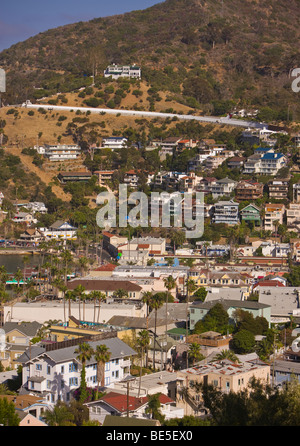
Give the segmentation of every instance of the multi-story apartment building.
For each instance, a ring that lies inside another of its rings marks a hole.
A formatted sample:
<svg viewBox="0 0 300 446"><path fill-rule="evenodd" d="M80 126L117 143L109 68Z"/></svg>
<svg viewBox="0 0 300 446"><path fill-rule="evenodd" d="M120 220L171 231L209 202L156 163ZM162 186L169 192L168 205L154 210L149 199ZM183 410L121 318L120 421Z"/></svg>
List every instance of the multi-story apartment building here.
<svg viewBox="0 0 300 446"><path fill-rule="evenodd" d="M107 67L104 71L104 77L112 77L112 79L117 79L121 77L126 77L140 79L141 77L141 69L139 66L135 65L122 65L112 64Z"/></svg>
<svg viewBox="0 0 300 446"><path fill-rule="evenodd" d="M263 183L261 183L253 181L239 181L235 188L235 199L240 202L243 201L253 201L262 197L263 195L263 191L264 187Z"/></svg>
<svg viewBox="0 0 300 446"><path fill-rule="evenodd" d="M98 177L98 182L99 186L104 187L107 183L108 182L112 180L113 175L114 171L113 170L107 171L109 170L103 170L101 171L94 171L94 175Z"/></svg>
<svg viewBox="0 0 300 446"><path fill-rule="evenodd" d="M286 210L286 222L288 227L292 226L296 223L300 224L300 203L290 203L288 208Z"/></svg>
<svg viewBox="0 0 300 446"><path fill-rule="evenodd" d="M217 180L212 186L212 195L214 199L219 198L226 196L229 197L233 191L234 191L237 184L237 181L235 181L229 178L222 178L224 179Z"/></svg>
<svg viewBox="0 0 300 446"><path fill-rule="evenodd" d="M81 150L80 146L72 144L69 145L65 144L50 145L46 144L43 146L39 146L34 148L38 151L37 152L45 157L50 161L59 161L74 160L79 159L81 154Z"/></svg>
<svg viewBox="0 0 300 446"><path fill-rule="evenodd" d="M253 204L249 204L249 205L245 207L240 211L241 221L246 221L244 222L249 223L253 222L255 227L256 226L260 226L261 224L261 209Z"/></svg>
<svg viewBox="0 0 300 446"><path fill-rule="evenodd" d="M258 173L262 175L276 175L281 168L285 167L286 163L286 157L281 153L272 153L268 152L261 157L259 171Z"/></svg>
<svg viewBox="0 0 300 446"><path fill-rule="evenodd" d="M221 155L217 155L219 156L210 156L206 159L205 163L205 167L206 169L211 171L214 170L223 163L226 159L226 157Z"/></svg>
<svg viewBox="0 0 300 446"><path fill-rule="evenodd" d="M203 402L201 398L201 394L197 392L197 387L193 384L204 384L213 385L219 390L225 393L242 391L247 389L251 380L253 377L265 384L270 383L271 371L270 365L259 360L255 360L239 363L235 363L229 360L223 360L195 366L184 370L177 371L177 380L181 379L181 383L178 387L177 392L177 407L183 407L186 415L198 416L202 414L203 408ZM187 388L189 396L185 397Z"/></svg>
<svg viewBox="0 0 300 446"><path fill-rule="evenodd" d="M275 179L268 182L268 186L269 198L280 199L286 199L288 198L289 186L289 178L283 179L277 178L279 179Z"/></svg>
<svg viewBox="0 0 300 446"><path fill-rule="evenodd" d="M298 182L293 184L293 201L298 203L299 201L300 203L300 181Z"/></svg>
<svg viewBox="0 0 300 446"><path fill-rule="evenodd" d="M283 220L285 213L285 206L282 204L266 204L265 209L264 228L266 231L270 231L274 232L276 230L276 226L275 223L278 222L278 224L283 224Z"/></svg>
<svg viewBox="0 0 300 446"><path fill-rule="evenodd" d="M220 201L214 205L213 211L212 222L218 224L218 223L222 223L230 225L235 225L239 223L239 203L232 201Z"/></svg>
<svg viewBox="0 0 300 446"><path fill-rule="evenodd" d="M265 175L276 175L280 169L286 166L286 157L281 153L275 153L269 149L265 154L262 149L261 151L257 151L252 155L248 158L244 165L244 173L254 175L252 174Z"/></svg>
<svg viewBox="0 0 300 446"><path fill-rule="evenodd" d="M66 222L62 220L59 220L54 223L48 228L41 228L39 229L43 235L46 239L69 240L76 240L77 238L77 228L74 227L67 222Z"/></svg>
<svg viewBox="0 0 300 446"><path fill-rule="evenodd" d="M250 156L247 159L244 164L244 168L243 173L246 174L253 175L259 173L260 162L261 156L260 154L254 154Z"/></svg>
<svg viewBox="0 0 300 446"><path fill-rule="evenodd" d="M107 148L112 150L112 151L126 147L127 142L127 138L121 137L112 136L112 137L103 138L102 141L102 148Z"/></svg>
<svg viewBox="0 0 300 446"><path fill-rule="evenodd" d="M70 402L75 391L80 387L82 364L78 357L77 350L79 346L79 340L72 345L68 347L64 347L62 343L54 344L44 347L32 347L25 352L18 360L23 365L22 374L22 389L31 394L38 396L42 395L47 403L54 406L58 401ZM116 382L123 380L130 374L131 356L136 355L135 351L125 343L117 337L112 337L107 339L87 341L88 343L95 352L97 345L105 345L108 349L110 353L110 359L105 364L104 387L111 387ZM89 361L88 359L85 366L86 372L86 383L88 387L94 388L98 385L97 380L97 362L94 354Z"/></svg>

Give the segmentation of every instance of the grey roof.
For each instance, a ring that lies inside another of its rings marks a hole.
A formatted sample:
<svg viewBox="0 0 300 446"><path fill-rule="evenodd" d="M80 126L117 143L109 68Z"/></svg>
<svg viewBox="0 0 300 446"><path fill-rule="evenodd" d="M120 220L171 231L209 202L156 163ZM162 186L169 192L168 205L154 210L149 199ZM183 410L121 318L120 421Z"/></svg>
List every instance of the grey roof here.
<svg viewBox="0 0 300 446"><path fill-rule="evenodd" d="M231 307L247 308L252 309L262 309L270 307L270 305L261 303L256 301L249 301L245 300L243 301L235 300L231 300L215 299L217 300L207 301L203 302L195 301L192 303L192 307L197 308L210 310L212 307L218 303L222 304L225 310L226 310Z"/></svg>
<svg viewBox="0 0 300 446"><path fill-rule="evenodd" d="M168 303L168 313L169 317L168 321L169 323L169 320L174 323L174 322L179 321L186 320L186 303ZM157 323L160 319L162 325L165 324L166 308L166 304L162 304L164 305L157 311ZM149 321L154 321L155 313L155 311L151 311L149 318Z"/></svg>
<svg viewBox="0 0 300 446"><path fill-rule="evenodd" d="M133 355L136 355L136 352L124 342L120 339L116 337L97 341L89 341L88 344L93 348L91 349L96 349L96 345L101 345L103 344L107 346L111 354L110 358L111 360ZM78 348L78 344L74 346L53 350L47 352L45 348L38 350L34 351L31 348L31 359L33 359L44 354L51 358L55 363L59 363L75 359L79 355L74 351ZM23 356L27 355L27 363L29 360L29 354L28 349L18 360L21 362L20 359L21 357L23 363ZM90 361L86 361L88 365L94 363L93 356Z"/></svg>
<svg viewBox="0 0 300 446"><path fill-rule="evenodd" d="M271 306L271 316L287 316L293 314L293 310L298 309L299 305L298 292L300 292L300 287L274 287L270 288L266 287L266 289L259 289L259 302Z"/></svg>
<svg viewBox="0 0 300 446"><path fill-rule="evenodd" d="M12 331L14 330L18 330L22 333L27 336L32 337L36 335L38 330L43 326L39 323L35 321L33 322L21 322L23 323L15 322L6 322L2 328L5 332L7 334Z"/></svg>
<svg viewBox="0 0 300 446"><path fill-rule="evenodd" d="M300 372L300 363L296 361L274 360L274 367L275 371L279 371L285 373L289 373L293 374L295 373L299 374Z"/></svg>
<svg viewBox="0 0 300 446"><path fill-rule="evenodd" d="M157 426L161 424L156 420L140 418L141 419L129 417L123 417L110 415L106 415L105 420L104 418L103 426L109 427L114 426L114 427L141 426Z"/></svg>

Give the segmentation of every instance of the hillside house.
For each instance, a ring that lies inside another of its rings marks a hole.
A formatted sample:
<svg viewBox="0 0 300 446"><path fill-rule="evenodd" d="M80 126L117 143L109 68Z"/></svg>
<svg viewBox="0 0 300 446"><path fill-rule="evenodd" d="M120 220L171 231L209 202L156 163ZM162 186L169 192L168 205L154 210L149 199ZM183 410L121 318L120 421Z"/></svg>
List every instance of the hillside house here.
<svg viewBox="0 0 300 446"><path fill-rule="evenodd" d="M64 144L50 145L46 144L43 146L34 147L38 153L42 155L50 161L53 162L63 161L70 160L76 160L80 158L81 154L81 148L79 145L73 144L68 145Z"/></svg>
<svg viewBox="0 0 300 446"><path fill-rule="evenodd" d="M92 177L92 173L87 171L78 172L74 171L69 171L71 172L60 172L57 176L58 180L63 184L65 184L69 182L83 182L85 183L89 181Z"/></svg>
<svg viewBox="0 0 300 446"><path fill-rule="evenodd" d="M283 220L285 213L285 208L284 204L270 204L270 203L265 205L265 209L264 226L265 231L270 231L274 232L276 228L274 223L278 222L279 224L283 224Z"/></svg>
<svg viewBox="0 0 300 446"><path fill-rule="evenodd" d="M211 190L213 198L215 199L220 198L225 196L230 197L230 196L235 189L237 182L227 177L216 181L212 186L212 190Z"/></svg>
<svg viewBox="0 0 300 446"><path fill-rule="evenodd" d="M249 204L249 205L243 208L240 212L241 221L245 221L248 224L254 224L254 226L260 226L261 224L261 209L255 205L253 204Z"/></svg>
<svg viewBox="0 0 300 446"><path fill-rule="evenodd" d="M235 190L235 199L240 202L243 201L253 201L262 197L263 195L263 191L264 187L263 183L261 183L253 181L248 181L242 180L237 183Z"/></svg>
<svg viewBox="0 0 300 446"><path fill-rule="evenodd" d="M90 420L96 420L103 424L104 420L107 415L113 415L119 417L125 417L129 415L131 418L138 419L145 419L147 420L151 418L151 414L146 413L146 409L148 406L148 396L138 397L124 394L113 391L108 393L100 399L86 404L89 407ZM166 420L174 418L181 418L184 414L183 409L176 408L176 402L167 396L161 393L159 397L161 413L164 415Z"/></svg>
<svg viewBox="0 0 300 446"><path fill-rule="evenodd" d="M70 402L74 393L80 386L82 364L78 358L78 353L76 353L79 344L77 340L74 345L63 347L61 343L49 345L49 347L33 347L25 352L19 359L23 366L22 373L22 390L36 396L43 396L45 401L52 407L59 401ZM109 350L111 355L109 360L105 365L104 387L112 387L114 383L122 380L130 375L131 356L136 355L135 351L116 336L108 339L88 341L88 343L94 351L98 345L105 345ZM86 363L86 382L88 387L96 388L98 384L97 381L97 362L93 355Z"/></svg>
<svg viewBox="0 0 300 446"><path fill-rule="evenodd" d="M104 77L110 77L113 79L118 79L121 77L130 78L141 79L141 68L135 64L131 65L122 65L112 64L107 67L104 71Z"/></svg>
<svg viewBox="0 0 300 446"><path fill-rule="evenodd" d="M268 182L268 188L269 198L272 199L282 200L288 198L289 186L289 178L284 178L286 179L277 178L279 179L274 179Z"/></svg>
<svg viewBox="0 0 300 446"><path fill-rule="evenodd" d="M251 379L254 377L266 384L270 383L271 370L269 365L259 360L248 361L241 363L237 363L226 359L224 360L201 364L177 372L177 377L182 381L178 389L177 406L185 409L185 415L200 416L206 413L203 406L203 402L201 399L201 394L196 392L195 383L212 385L216 386L219 390L225 393L242 391L247 389ZM188 388L188 393L184 390Z"/></svg>
<svg viewBox="0 0 300 446"><path fill-rule="evenodd" d="M217 224L219 223L223 223L229 225L235 225L239 223L239 204L233 201L220 201L214 205L213 211L212 222Z"/></svg>
<svg viewBox="0 0 300 446"><path fill-rule="evenodd" d="M66 240L76 240L77 238L77 228L74 227L67 222L62 220L59 220L54 223L47 229L48 228L40 228L40 230L46 239L53 239L65 241Z"/></svg>

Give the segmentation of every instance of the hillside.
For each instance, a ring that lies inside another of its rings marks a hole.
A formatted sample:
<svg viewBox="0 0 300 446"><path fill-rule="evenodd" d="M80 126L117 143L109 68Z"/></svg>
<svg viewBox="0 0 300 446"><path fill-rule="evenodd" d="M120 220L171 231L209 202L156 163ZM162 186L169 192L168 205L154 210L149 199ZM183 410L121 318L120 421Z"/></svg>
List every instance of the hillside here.
<svg viewBox="0 0 300 446"><path fill-rule="evenodd" d="M163 92L179 102L207 113L220 114L232 109L235 105L239 107L260 108L263 118L269 121L285 121L288 115L296 121L299 117L299 103L297 94L291 91L290 69L300 66L300 53L298 48L300 11L299 0L225 0L167 0L148 9L64 26L41 33L0 53L0 64L8 73L8 91L3 99L8 103L19 103L26 98L36 99L77 90L90 84L92 74L96 74L96 82L108 63L138 63L142 68L142 76L153 96L152 107L157 108L159 103L154 96Z"/></svg>

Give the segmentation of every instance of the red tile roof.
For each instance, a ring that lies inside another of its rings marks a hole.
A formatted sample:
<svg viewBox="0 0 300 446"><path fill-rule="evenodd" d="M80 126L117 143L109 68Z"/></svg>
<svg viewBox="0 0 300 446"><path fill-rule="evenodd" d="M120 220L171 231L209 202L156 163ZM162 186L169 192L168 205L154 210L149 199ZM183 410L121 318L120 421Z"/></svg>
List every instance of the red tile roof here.
<svg viewBox="0 0 300 446"><path fill-rule="evenodd" d="M256 286L271 287L282 287L286 286L281 282L276 280L267 280L256 283L253 287L254 288L258 287Z"/></svg>
<svg viewBox="0 0 300 446"><path fill-rule="evenodd" d="M120 412L123 413L127 411L127 394L120 394L116 392L111 392L106 395L99 400L105 402ZM130 412L139 409L141 406L146 405L148 401L148 397L140 397L140 398L129 395L128 400ZM169 404L174 403L174 400L161 393L159 399L161 404Z"/></svg>

